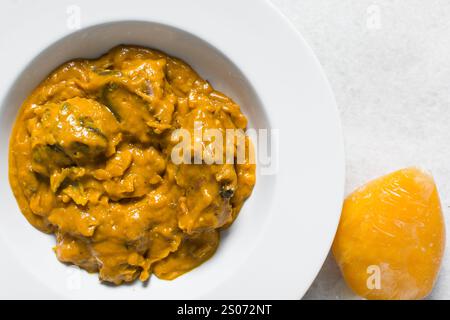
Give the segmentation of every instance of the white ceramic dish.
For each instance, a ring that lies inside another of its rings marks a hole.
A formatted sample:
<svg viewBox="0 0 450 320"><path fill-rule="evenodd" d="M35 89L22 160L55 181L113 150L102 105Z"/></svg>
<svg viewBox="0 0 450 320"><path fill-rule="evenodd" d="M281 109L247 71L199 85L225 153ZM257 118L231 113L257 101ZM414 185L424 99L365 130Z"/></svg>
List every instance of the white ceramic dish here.
<svg viewBox="0 0 450 320"><path fill-rule="evenodd" d="M293 299L302 297L319 270L329 249L339 218L344 186L344 156L339 120L333 96L317 60L301 37L286 20L269 2L257 0L235 1L147 1L127 0L126 5L102 1L78 0L75 10L68 1L3 2L0 37L5 45L2 52L0 94L0 190L2 194L0 221L0 298L118 298L141 299L217 298ZM71 58L96 57L120 43L143 45L159 49L183 59L216 87L238 101L254 128L279 129L279 139L272 147L277 150L278 169L271 175L258 175L256 187L231 229L227 231L215 256L200 267L172 282L161 281L153 277L147 287L139 283L117 287L101 285L96 276L58 262L51 249L55 238L34 230L20 213L8 184L8 142L13 121L24 98L52 69ZM66 21L79 10L82 29L75 32L66 27Z"/></svg>

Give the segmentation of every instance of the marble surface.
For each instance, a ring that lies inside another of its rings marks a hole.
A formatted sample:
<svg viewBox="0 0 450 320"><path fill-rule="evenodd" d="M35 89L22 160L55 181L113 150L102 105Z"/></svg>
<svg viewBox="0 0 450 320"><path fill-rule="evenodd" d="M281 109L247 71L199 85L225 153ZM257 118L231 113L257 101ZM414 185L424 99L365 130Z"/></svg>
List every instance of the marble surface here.
<svg viewBox="0 0 450 320"><path fill-rule="evenodd" d="M448 230L450 229L450 169L450 0L272 0L296 26L313 49L324 68L335 94L341 117L345 139L347 176L346 189L347 193L370 179L406 166L417 165L431 171L437 183ZM333 258L330 254L322 269L304 299L351 299L356 298L343 282ZM450 299L450 255L446 253L439 277L430 299Z"/></svg>

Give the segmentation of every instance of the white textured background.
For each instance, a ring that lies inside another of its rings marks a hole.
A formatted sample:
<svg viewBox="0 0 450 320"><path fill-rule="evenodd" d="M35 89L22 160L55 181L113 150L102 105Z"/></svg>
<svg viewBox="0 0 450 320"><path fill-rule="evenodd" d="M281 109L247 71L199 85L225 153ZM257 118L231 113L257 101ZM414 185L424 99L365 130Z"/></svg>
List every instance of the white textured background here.
<svg viewBox="0 0 450 320"><path fill-rule="evenodd" d="M346 193L351 192L354 188L370 179L409 165L418 165L431 171L437 181L448 229L450 231L450 90L450 0L272 0L296 26L313 49L324 68L335 94L341 117L345 141L347 170ZM344 284L333 258L329 256L317 278L304 298L309 299L351 299L355 297ZM446 253L439 278L430 299L450 299L450 254Z"/></svg>

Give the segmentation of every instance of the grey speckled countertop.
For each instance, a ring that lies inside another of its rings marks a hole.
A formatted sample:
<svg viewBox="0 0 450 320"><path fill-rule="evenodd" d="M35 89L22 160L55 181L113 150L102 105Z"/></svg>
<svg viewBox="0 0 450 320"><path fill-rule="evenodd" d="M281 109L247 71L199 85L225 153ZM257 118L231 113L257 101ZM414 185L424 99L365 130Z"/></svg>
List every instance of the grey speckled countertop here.
<svg viewBox="0 0 450 320"><path fill-rule="evenodd" d="M450 0L272 0L296 26L313 49L324 68L335 94L341 117L345 139L347 176L346 185L347 193L370 179L406 166L417 165L431 171L437 182L448 230L450 226L450 91ZM343 282L333 258L330 254L322 269L304 299L351 299L356 298ZM450 299L450 255L446 252L439 278L429 299Z"/></svg>

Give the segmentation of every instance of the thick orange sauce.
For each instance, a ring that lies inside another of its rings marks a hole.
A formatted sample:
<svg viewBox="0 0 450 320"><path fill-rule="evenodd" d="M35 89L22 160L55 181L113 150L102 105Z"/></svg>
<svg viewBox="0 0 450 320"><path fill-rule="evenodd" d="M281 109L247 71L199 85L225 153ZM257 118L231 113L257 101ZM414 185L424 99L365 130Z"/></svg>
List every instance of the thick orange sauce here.
<svg viewBox="0 0 450 320"><path fill-rule="evenodd" d="M172 131L181 127L192 131L194 121L200 121L204 128L231 129L246 129L247 122L238 105L201 78L184 62L157 51L138 47L118 46L97 60L77 60L66 63L50 74L25 101L15 124L10 143L10 183L21 210L29 222L39 230L56 235L55 253L60 261L74 264L91 272L98 272L101 280L118 284L132 281L138 277L144 282L153 273L161 279L173 279L199 265L213 255L219 243L219 231L233 222L247 197L251 194L255 181L255 164L174 164L170 157L175 143L171 137Z"/></svg>

